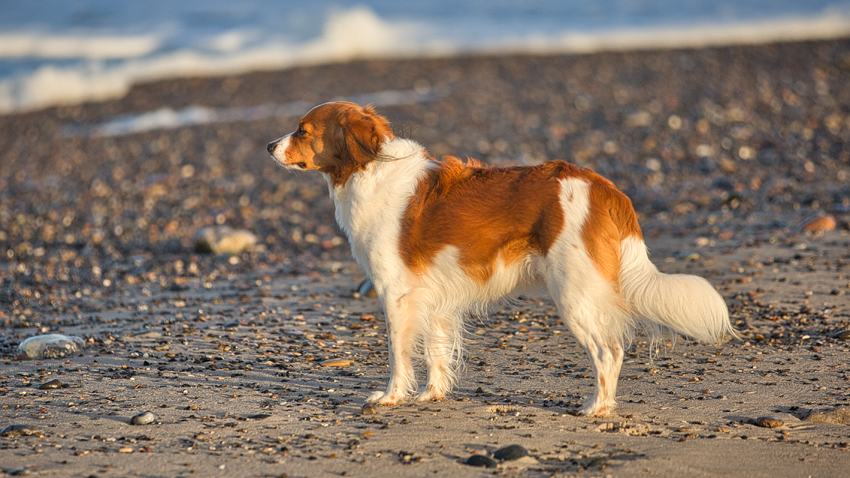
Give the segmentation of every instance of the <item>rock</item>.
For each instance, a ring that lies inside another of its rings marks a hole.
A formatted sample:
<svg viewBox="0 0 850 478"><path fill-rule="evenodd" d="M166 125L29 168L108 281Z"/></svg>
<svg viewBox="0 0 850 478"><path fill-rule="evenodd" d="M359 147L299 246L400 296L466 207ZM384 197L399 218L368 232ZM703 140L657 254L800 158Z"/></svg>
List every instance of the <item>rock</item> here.
<svg viewBox="0 0 850 478"><path fill-rule="evenodd" d="M850 330L843 330L835 333L831 336L834 338L842 340L850 339Z"/></svg>
<svg viewBox="0 0 850 478"><path fill-rule="evenodd" d="M0 437L11 438L15 438L23 436L30 436L39 434L38 430L34 427L30 425L22 424L14 424L6 427L0 430Z"/></svg>
<svg viewBox="0 0 850 478"><path fill-rule="evenodd" d="M472 455L464 461L464 464L471 466L479 467L494 468L497 466L497 462L494 459L484 455Z"/></svg>
<svg viewBox="0 0 850 478"><path fill-rule="evenodd" d="M18 349L21 354L26 356L31 359L39 359L44 358L48 359L69 357L80 353L85 347L84 341L79 337L60 335L62 334L47 334L28 338L19 344Z"/></svg>
<svg viewBox="0 0 850 478"><path fill-rule="evenodd" d="M347 367L351 365L351 361L344 359L328 359L330 360L324 360L319 364L326 367Z"/></svg>
<svg viewBox="0 0 850 478"><path fill-rule="evenodd" d="M30 474L30 471L28 467L24 466L25 467L21 467L13 469L8 470L7 473L11 476L22 476Z"/></svg>
<svg viewBox="0 0 850 478"><path fill-rule="evenodd" d="M501 461L510 461L518 459L529 455L528 451L522 446L517 444L513 444L501 448L495 451L493 455L494 458Z"/></svg>
<svg viewBox="0 0 850 478"><path fill-rule="evenodd" d="M39 389L43 390L54 389L59 389L63 388L64 384L59 380L55 379L50 381L46 382L39 386Z"/></svg>
<svg viewBox="0 0 850 478"><path fill-rule="evenodd" d="M260 413L259 414L255 414L249 415L245 418L252 420L261 420L266 419L271 417L272 415L268 414Z"/></svg>
<svg viewBox="0 0 850 478"><path fill-rule="evenodd" d="M152 423L156 420L156 416L150 411L146 411L135 415L130 419L130 424L135 425L146 425Z"/></svg>
<svg viewBox="0 0 850 478"><path fill-rule="evenodd" d="M364 297L377 298L378 296L373 284L371 280L367 278L358 285L355 293L355 297Z"/></svg>
<svg viewBox="0 0 850 478"><path fill-rule="evenodd" d="M807 232L816 233L821 233L834 230L837 224L836 219L830 214L807 221L802 225L802 229Z"/></svg>
<svg viewBox="0 0 850 478"><path fill-rule="evenodd" d="M362 407L361 412L362 415L375 415L377 412L377 408L373 404L369 404L367 403Z"/></svg>
<svg viewBox="0 0 850 478"><path fill-rule="evenodd" d="M243 229L234 229L227 226L212 226L201 229L195 236L195 251L204 253L236 255L255 246L257 242L257 237L250 231Z"/></svg>
<svg viewBox="0 0 850 478"><path fill-rule="evenodd" d="M766 428L778 428L784 425L784 421L777 417L769 416L763 416L750 421L751 424L761 427Z"/></svg>
<svg viewBox="0 0 850 478"><path fill-rule="evenodd" d="M814 423L826 423L846 425L850 425L850 408L844 407L839 407L826 411L813 411L803 418L801 419L804 421Z"/></svg>

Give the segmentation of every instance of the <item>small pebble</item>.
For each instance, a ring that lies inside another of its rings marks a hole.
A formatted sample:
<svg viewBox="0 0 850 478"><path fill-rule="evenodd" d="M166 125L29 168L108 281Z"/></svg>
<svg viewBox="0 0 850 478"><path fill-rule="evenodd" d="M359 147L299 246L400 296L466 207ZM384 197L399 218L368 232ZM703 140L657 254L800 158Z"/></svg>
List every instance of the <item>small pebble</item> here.
<svg viewBox="0 0 850 478"><path fill-rule="evenodd" d="M133 416L130 422L133 425L145 425L155 422L156 416L152 412L146 411Z"/></svg>
<svg viewBox="0 0 850 478"><path fill-rule="evenodd" d="M494 458L501 461L510 461L518 459L529 455L528 451L522 446L517 444L513 444L501 448L495 451L493 455Z"/></svg>
<svg viewBox="0 0 850 478"><path fill-rule="evenodd" d="M64 384L59 380L55 379L50 381L46 382L39 386L39 389L44 390L55 389L59 389L63 388Z"/></svg>
<svg viewBox="0 0 850 478"><path fill-rule="evenodd" d="M343 359L331 359L321 362L321 366L332 367L347 367L351 365L351 361Z"/></svg>
<svg viewBox="0 0 850 478"><path fill-rule="evenodd" d="M218 255L237 255L254 247L257 242L257 237L252 232L242 229L234 229L227 226L212 226L201 229L195 236L195 251L203 253L210 253Z"/></svg>
<svg viewBox="0 0 850 478"><path fill-rule="evenodd" d="M362 407L361 411L361 415L375 415L377 412L377 407L376 407L372 404L366 404Z"/></svg>
<svg viewBox="0 0 850 478"><path fill-rule="evenodd" d="M273 415L261 413L259 414L255 414L249 415L245 418L255 420L260 420L269 418Z"/></svg>
<svg viewBox="0 0 850 478"><path fill-rule="evenodd" d="M497 466L497 462L494 459L484 455L472 455L464 461L464 464L471 466L479 467L494 468Z"/></svg>
<svg viewBox="0 0 850 478"><path fill-rule="evenodd" d="M25 467L21 467L9 470L8 471L7 473L11 476L22 476L30 474L30 471L28 467L24 466Z"/></svg>
<svg viewBox="0 0 850 478"><path fill-rule="evenodd" d="M37 434L38 432L35 428L30 425L24 424L14 424L6 427L0 430L0 437L13 438L24 436L31 436Z"/></svg>
<svg viewBox="0 0 850 478"><path fill-rule="evenodd" d="M806 222L802 227L804 231L815 233L831 231L834 230L837 224L836 219L830 215L826 215Z"/></svg>
<svg viewBox="0 0 850 478"><path fill-rule="evenodd" d="M765 428L778 428L784 425L784 421L776 417L768 416L763 416L750 421L753 425Z"/></svg>
<svg viewBox="0 0 850 478"><path fill-rule="evenodd" d="M850 330L843 330L837 332L833 334L833 338L839 339L842 340L850 339Z"/></svg>

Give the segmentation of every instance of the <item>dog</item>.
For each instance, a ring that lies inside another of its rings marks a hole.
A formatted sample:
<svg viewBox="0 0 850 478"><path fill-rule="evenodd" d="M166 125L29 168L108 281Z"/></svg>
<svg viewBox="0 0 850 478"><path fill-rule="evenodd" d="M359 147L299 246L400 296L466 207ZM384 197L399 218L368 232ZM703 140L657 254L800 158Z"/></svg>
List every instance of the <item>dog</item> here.
<svg viewBox="0 0 850 478"><path fill-rule="evenodd" d="M446 155L440 162L416 142L394 136L389 122L372 108L345 102L319 104L300 119L296 131L268 144L267 150L276 162L289 169L318 171L327 181L339 226L348 237L354 258L372 281L384 308L389 346L390 377L386 390L373 393L366 402L382 405L397 405L415 392L417 401L442 400L456 383L465 319L471 311L482 311L505 298L544 290L553 298L560 316L591 359L596 388L579 413L603 417L615 408L615 393L625 348L639 327L655 332L670 330L703 342L716 343L735 335L724 300L705 279L690 275L670 275L659 272L650 260L631 201L612 182L589 170L559 160L535 166L496 168ZM412 359L423 355L427 370L427 384L417 391Z"/></svg>

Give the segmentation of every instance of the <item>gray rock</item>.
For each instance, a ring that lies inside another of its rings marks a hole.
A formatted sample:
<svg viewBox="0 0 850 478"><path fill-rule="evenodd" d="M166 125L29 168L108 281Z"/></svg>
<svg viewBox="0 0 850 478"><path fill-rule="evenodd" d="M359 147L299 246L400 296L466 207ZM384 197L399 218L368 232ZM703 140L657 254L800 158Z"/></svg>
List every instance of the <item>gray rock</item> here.
<svg viewBox="0 0 850 478"><path fill-rule="evenodd" d="M766 428L778 428L784 425L784 421L777 417L769 416L763 416L750 421L751 424L761 427Z"/></svg>
<svg viewBox="0 0 850 478"><path fill-rule="evenodd" d="M152 423L156 420L156 416L150 411L146 411L135 415L131 418L130 423L133 425L146 425Z"/></svg>
<svg viewBox="0 0 850 478"><path fill-rule="evenodd" d="M833 334L833 338L839 339L842 340L850 339L850 330L843 330L837 332Z"/></svg>
<svg viewBox="0 0 850 478"><path fill-rule="evenodd" d="M377 412L377 407L372 404L366 404L362 407L361 411L361 415L375 415Z"/></svg>
<svg viewBox="0 0 850 478"><path fill-rule="evenodd" d="M78 354L85 349L85 342L79 337L56 334L49 334L30 337L21 342L18 347L19 353L25 355L31 359L44 359L63 358L73 356Z"/></svg>

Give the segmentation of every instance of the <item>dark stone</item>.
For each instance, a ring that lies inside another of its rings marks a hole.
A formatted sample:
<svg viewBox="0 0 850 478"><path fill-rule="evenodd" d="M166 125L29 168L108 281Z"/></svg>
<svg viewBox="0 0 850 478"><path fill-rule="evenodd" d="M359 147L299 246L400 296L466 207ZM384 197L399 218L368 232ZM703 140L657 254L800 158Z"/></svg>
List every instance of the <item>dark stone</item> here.
<svg viewBox="0 0 850 478"><path fill-rule="evenodd" d="M497 466L497 462L494 459L484 455L472 455L464 461L464 464L471 466L479 467L494 468Z"/></svg>
<svg viewBox="0 0 850 478"><path fill-rule="evenodd" d="M64 384L59 380L55 379L50 381L46 382L39 386L39 389L43 390L54 389L59 389L63 388Z"/></svg>
<svg viewBox="0 0 850 478"><path fill-rule="evenodd" d="M518 459L529 455L528 451L522 446L517 444L513 444L501 448L495 451L493 455L494 458L501 461L509 461Z"/></svg>

